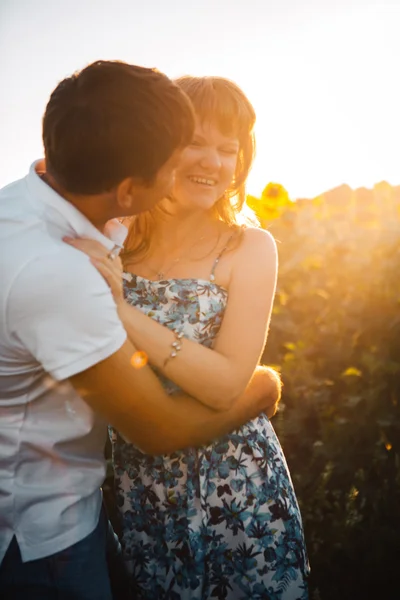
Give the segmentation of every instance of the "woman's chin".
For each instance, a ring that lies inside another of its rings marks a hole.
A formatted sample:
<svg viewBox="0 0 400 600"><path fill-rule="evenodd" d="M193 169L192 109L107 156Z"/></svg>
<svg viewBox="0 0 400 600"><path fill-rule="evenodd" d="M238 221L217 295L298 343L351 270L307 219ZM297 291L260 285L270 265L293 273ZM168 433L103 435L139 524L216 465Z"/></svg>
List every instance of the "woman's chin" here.
<svg viewBox="0 0 400 600"><path fill-rule="evenodd" d="M191 208L195 210L202 210L207 211L211 209L215 204L217 200L213 194L207 193L209 194L200 194L192 195L189 200L188 197L186 204L187 208Z"/></svg>
<svg viewBox="0 0 400 600"><path fill-rule="evenodd" d="M191 208L197 210L210 210L214 205L218 199L218 193L217 189L209 188L192 184L181 186L181 189L175 189L175 193L173 193L173 197L182 208L189 209Z"/></svg>

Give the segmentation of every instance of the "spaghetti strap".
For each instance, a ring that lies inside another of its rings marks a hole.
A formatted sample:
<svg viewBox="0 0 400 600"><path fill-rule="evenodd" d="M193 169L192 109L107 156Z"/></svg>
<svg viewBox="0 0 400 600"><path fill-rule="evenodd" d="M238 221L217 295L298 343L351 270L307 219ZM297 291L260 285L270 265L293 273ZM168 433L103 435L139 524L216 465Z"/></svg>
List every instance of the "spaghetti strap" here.
<svg viewBox="0 0 400 600"><path fill-rule="evenodd" d="M215 270L218 264L220 259L225 251L226 251L231 241L235 234L234 232L229 238L226 244L223 248L219 253L214 261L209 278L211 282L215 281Z"/></svg>

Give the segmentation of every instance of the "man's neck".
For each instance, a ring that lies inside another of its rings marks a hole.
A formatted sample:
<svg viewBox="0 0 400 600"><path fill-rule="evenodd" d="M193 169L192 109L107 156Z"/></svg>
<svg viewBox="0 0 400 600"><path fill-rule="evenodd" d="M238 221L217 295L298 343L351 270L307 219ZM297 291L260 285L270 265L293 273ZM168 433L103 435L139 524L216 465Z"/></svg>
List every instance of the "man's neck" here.
<svg viewBox="0 0 400 600"><path fill-rule="evenodd" d="M44 172L39 174L43 181L59 195L69 202L91 222L99 231L103 232L105 224L110 218L108 215L104 216L99 209L111 200L111 194L91 195L86 195L72 194L63 189L49 173Z"/></svg>

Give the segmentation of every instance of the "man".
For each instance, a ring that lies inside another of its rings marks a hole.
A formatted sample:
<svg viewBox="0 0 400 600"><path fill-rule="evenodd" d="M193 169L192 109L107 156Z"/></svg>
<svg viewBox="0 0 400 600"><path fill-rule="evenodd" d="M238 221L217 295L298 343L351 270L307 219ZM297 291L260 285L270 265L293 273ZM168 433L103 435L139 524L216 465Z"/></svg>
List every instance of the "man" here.
<svg viewBox="0 0 400 600"><path fill-rule="evenodd" d="M195 122L190 104L183 92L160 72L120 63L100 61L61 82L51 95L43 120L44 162L34 163L27 177L0 190L0 562L0 596L4 598L110 600L111 595L105 560L106 519L102 513L100 487L104 478L103 451L107 421L148 453L163 454L190 445L200 445L239 426L279 398L279 380L272 372L254 384L229 412L217 413L186 396L168 397L150 368L133 369L130 361L136 350L127 339L107 284L84 255L62 242L64 236L85 236L97 239L109 248L111 261L115 255L112 242L101 233L109 218L128 216L150 208L169 192L181 150L190 142Z"/></svg>

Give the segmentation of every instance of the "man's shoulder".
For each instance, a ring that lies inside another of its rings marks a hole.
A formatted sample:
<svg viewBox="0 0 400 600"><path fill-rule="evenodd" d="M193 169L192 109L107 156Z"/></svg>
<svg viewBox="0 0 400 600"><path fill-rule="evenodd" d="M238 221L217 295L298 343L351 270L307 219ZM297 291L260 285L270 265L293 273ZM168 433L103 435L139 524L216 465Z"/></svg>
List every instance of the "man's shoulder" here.
<svg viewBox="0 0 400 600"><path fill-rule="evenodd" d="M4 185L5 186L0 187L0 198L5 197L11 195L15 195L16 193L20 193L25 186L25 178L21 178L16 180L15 180Z"/></svg>
<svg viewBox="0 0 400 600"><path fill-rule="evenodd" d="M90 262L87 256L61 242L59 246L55 246L51 252L36 253L32 260L27 260L9 284L8 289L1 292L1 299L8 315L8 325L10 332L15 328L27 327L26 320L32 319L39 323L57 323L57 327L69 322L71 330L79 328L82 338L85 330L93 330L93 322L97 328L104 325L104 315L110 316L110 323L119 326L115 304L110 290L104 279Z"/></svg>
<svg viewBox="0 0 400 600"><path fill-rule="evenodd" d="M99 279L98 274L86 255L78 251L65 243L48 230L46 224L40 216L34 214L22 216L14 212L14 218L8 214L8 218L3 219L3 214L0 209L0 269L2 280L10 285L18 280L25 280L32 283L33 279L37 278L37 286L46 278L50 276L52 284L61 285L71 278L76 282L95 281Z"/></svg>
<svg viewBox="0 0 400 600"><path fill-rule="evenodd" d="M18 180L16 180L0 188L0 215L1 221L14 218L17 216L21 217L24 216L29 218L32 206L30 200L30 196L27 184L27 178L25 177Z"/></svg>
<svg viewBox="0 0 400 600"><path fill-rule="evenodd" d="M32 201L27 190L26 179L21 179L10 184L0 190L0 242L1 258L7 256L7 260L18 259L23 248L26 244L33 250L30 238L37 236L37 232L43 229L43 221L41 215Z"/></svg>
<svg viewBox="0 0 400 600"><path fill-rule="evenodd" d="M89 289L93 286L107 288L106 283L85 254L67 245L61 240L55 240L51 238L43 239L40 245L32 253L27 255L24 263L21 267L18 278L20 285L35 286L40 294L40 287L45 289L56 287L60 293L67 288L80 288Z"/></svg>

